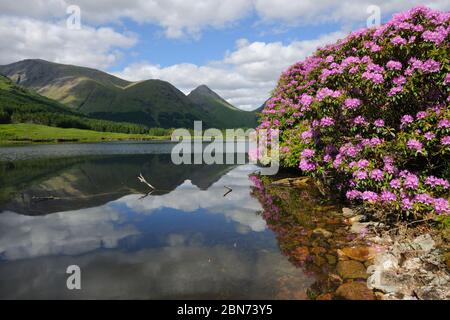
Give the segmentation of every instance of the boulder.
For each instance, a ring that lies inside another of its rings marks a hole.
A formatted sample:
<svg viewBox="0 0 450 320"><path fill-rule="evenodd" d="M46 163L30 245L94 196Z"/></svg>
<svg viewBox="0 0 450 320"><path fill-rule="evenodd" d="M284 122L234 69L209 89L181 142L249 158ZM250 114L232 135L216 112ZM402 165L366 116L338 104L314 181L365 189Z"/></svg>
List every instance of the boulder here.
<svg viewBox="0 0 450 320"><path fill-rule="evenodd" d="M413 240L413 244L418 247L418 249L425 251L425 252L429 252L434 249L435 245L436 245L435 242L429 234L425 234L418 237Z"/></svg>
<svg viewBox="0 0 450 320"><path fill-rule="evenodd" d="M348 300L375 300L376 298L372 290L369 289L364 282L350 282L342 284L336 291L336 296Z"/></svg>
<svg viewBox="0 0 450 320"><path fill-rule="evenodd" d="M317 228L312 232L317 235L321 235L326 238L328 238L332 236L332 233L331 232L326 230L322 228Z"/></svg>
<svg viewBox="0 0 450 320"><path fill-rule="evenodd" d="M340 253L345 256L353 260L364 262L368 260L370 260L374 258L376 254L376 250L374 248L365 246L359 246L355 247L347 247L340 250Z"/></svg>
<svg viewBox="0 0 450 320"><path fill-rule="evenodd" d="M342 211L342 213L345 218L349 218L354 216L355 214L355 213L352 209L348 208L343 208Z"/></svg>
<svg viewBox="0 0 450 320"><path fill-rule="evenodd" d="M366 269L362 263L357 261L352 260L349 260L345 261L340 261L337 265L337 271L340 276L345 279L367 279L368 277L368 273L367 275Z"/></svg>

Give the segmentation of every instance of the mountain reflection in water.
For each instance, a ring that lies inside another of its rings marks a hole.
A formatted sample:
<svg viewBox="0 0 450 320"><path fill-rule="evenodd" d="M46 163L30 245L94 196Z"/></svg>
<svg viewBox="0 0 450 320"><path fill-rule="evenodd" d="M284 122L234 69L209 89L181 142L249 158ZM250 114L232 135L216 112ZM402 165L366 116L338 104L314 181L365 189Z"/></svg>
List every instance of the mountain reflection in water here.
<svg viewBox="0 0 450 320"><path fill-rule="evenodd" d="M0 168L0 299L25 298L103 299L218 298L236 299L253 298L306 298L305 291L314 280L292 264L281 254L275 237L260 214L262 208L257 199L251 196L251 184L248 175L258 168L251 165L232 166L222 165L173 165L168 154L130 154L113 155L104 154L38 159L27 159L2 162ZM66 267L75 264L81 267L82 273L82 290L69 291L66 287ZM148 188L136 179L140 172L159 190L142 199ZM224 197L226 186L234 190ZM51 200L37 201L46 198Z"/></svg>

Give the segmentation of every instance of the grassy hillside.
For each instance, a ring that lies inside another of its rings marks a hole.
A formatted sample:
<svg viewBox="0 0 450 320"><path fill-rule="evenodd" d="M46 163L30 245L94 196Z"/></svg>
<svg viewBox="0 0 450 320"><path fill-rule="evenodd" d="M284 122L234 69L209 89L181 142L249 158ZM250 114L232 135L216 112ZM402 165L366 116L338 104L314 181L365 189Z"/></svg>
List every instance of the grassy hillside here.
<svg viewBox="0 0 450 320"><path fill-rule="evenodd" d="M215 122L202 112L201 108L195 105L180 91L169 83L158 80L148 80L132 84L123 89L115 95L110 95L110 93L103 90L97 89L79 110L93 116L115 121L126 121L146 125L152 127L162 127L166 128L175 127L192 127L194 120L202 120L206 126L214 126Z"/></svg>
<svg viewBox="0 0 450 320"><path fill-rule="evenodd" d="M98 131L106 131L126 133L146 133L149 128L128 123L118 123L91 118L73 111L61 104L55 101L42 96L33 91L22 88L16 85L9 79L0 75L0 123L6 124L9 123L25 123L27 122L53 126L57 127L87 129Z"/></svg>
<svg viewBox="0 0 450 320"><path fill-rule="evenodd" d="M169 83L158 80L150 80L134 83L126 81L97 70L74 66L57 64L41 60L25 60L5 66L0 66L0 72L10 78L18 85L35 90L40 94L64 104L73 110L78 111L90 116L113 121L130 122L151 127L193 127L193 120L202 120L205 127L231 128L242 127L254 127L256 123L254 113L242 111L230 105L224 100L218 96L211 101L202 100L200 105L195 102Z"/></svg>
<svg viewBox="0 0 450 320"><path fill-rule="evenodd" d="M205 85L202 85L191 92L188 97L193 103L201 107L210 118L215 119L215 123L217 123L217 127L222 128L227 127L227 123L233 123L237 127L243 127L252 128L256 126L257 120L255 113L243 111L230 104Z"/></svg>
<svg viewBox="0 0 450 320"><path fill-rule="evenodd" d="M104 132L100 132L88 130L74 129L66 129L34 124L0 124L0 144L36 143L47 143L70 142L96 142L107 141L130 140L144 140L169 139L170 137L159 136L159 137L141 134L131 134Z"/></svg>

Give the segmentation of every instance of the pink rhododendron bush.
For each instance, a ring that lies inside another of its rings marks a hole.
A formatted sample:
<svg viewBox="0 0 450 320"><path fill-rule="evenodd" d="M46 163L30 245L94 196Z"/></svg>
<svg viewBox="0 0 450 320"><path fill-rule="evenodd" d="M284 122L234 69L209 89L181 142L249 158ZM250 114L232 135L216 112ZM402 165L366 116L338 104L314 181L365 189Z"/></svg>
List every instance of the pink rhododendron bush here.
<svg viewBox="0 0 450 320"><path fill-rule="evenodd" d="M292 66L282 74L277 87L262 113L259 129L280 129L281 162L284 166L297 167L304 173L322 179L338 190L350 201L361 203L379 213L398 218L431 219L449 217L450 137L449 85L450 81L449 46L450 14L419 7L406 12L395 15L390 22L379 27L353 32L345 39L320 49L312 56Z"/></svg>

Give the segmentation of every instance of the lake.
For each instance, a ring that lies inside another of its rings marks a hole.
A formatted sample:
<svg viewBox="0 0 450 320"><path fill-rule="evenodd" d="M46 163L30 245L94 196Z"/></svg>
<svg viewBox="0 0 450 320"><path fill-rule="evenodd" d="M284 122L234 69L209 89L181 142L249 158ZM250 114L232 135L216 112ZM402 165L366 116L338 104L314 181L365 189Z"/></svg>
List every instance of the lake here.
<svg viewBox="0 0 450 320"><path fill-rule="evenodd" d="M106 143L98 144L39 145L0 148L0 299L196 299L306 299L306 290L316 281L318 276L297 265L280 249L279 236L267 224L261 200L252 192L254 185L248 176L259 169L253 165L174 165L169 154L174 145L170 143ZM75 264L81 268L81 290L68 290L66 268ZM150 188L136 179L140 173L158 190L148 195Z"/></svg>

